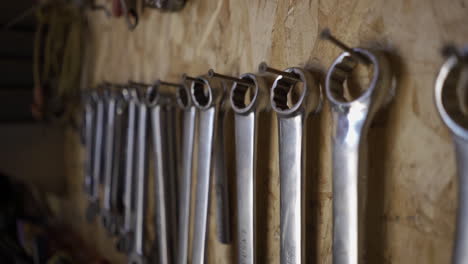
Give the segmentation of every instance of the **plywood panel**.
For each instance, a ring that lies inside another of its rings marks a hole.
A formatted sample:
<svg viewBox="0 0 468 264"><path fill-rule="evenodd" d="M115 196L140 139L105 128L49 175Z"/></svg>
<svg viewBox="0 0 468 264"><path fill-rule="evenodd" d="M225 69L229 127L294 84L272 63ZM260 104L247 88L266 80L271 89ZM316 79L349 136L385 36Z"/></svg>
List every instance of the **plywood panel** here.
<svg viewBox="0 0 468 264"><path fill-rule="evenodd" d="M433 103L433 82L442 61L439 51L443 44L450 42L461 44L468 42L467 11L468 1L380 0L376 1L360 0L309 0L196 0L190 1L182 12L174 14L145 10L140 24L134 32L129 32L123 20L111 19L96 13L90 14L91 36L88 42L93 51L90 83L96 84L102 81L125 82L130 79L148 82L158 79L177 80L183 72L193 75L205 73L211 67L220 72L235 75L246 72L254 72L261 61L267 61L273 66L281 68L312 63L325 71L340 51L329 43L319 40L318 35L322 28L328 27L342 40L352 46L379 45L393 50L396 58L394 66L400 73L400 81L393 103L372 128L369 135L370 157L368 231L365 263L449 263L454 230L457 185L453 149L449 134L439 118ZM331 127L328 103L322 112L310 120L309 136L314 138L308 149L311 158L308 179L310 183L308 209L311 224L308 240L309 263L331 263L331 207L332 203L331 180ZM272 113L265 123L270 127L262 131L262 148L259 163L266 164L262 174L266 189L267 205L261 220L266 229L261 239L266 240L264 263L279 263L279 186L276 121ZM83 222L77 225L104 254L110 256L114 263L124 263L125 258L114 252L110 243L99 229ZM210 227L209 263L235 263L234 247L220 245L216 240L214 218ZM80 201L81 194L77 190L75 199ZM78 169L72 177L81 177ZM75 154L68 159L78 160ZM228 166L235 167L231 159Z"/></svg>

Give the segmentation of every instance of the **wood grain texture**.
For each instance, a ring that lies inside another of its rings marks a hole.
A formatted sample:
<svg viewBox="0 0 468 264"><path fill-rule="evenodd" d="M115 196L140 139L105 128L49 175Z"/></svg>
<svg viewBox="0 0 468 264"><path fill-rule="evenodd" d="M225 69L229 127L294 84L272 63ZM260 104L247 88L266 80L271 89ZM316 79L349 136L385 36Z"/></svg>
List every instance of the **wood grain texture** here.
<svg viewBox="0 0 468 264"><path fill-rule="evenodd" d="M309 64L318 65L324 72L340 52L336 47L317 38L321 28L329 27L333 33L351 46L378 45L392 49L397 59L393 65L399 73L400 82L393 103L370 130L369 137L370 167L368 197L366 260L361 263L449 263L454 231L457 184L453 148L449 133L440 120L433 102L434 79L442 61L439 51L443 44L450 42L461 44L468 42L468 1L382 0L193 0L180 13L163 13L146 9L136 30L130 33L122 19L107 18L103 14L89 13L91 36L88 43L92 50L90 73L90 84L96 84L102 81L125 82L130 79L149 82L159 79L178 80L183 72L193 75L204 74L211 67L222 73L236 75L246 72L255 72L259 63L265 61L277 68ZM311 184L307 208L311 223L308 241L309 263L331 263L332 204L331 175L331 128L328 104L325 103L323 111L310 119L309 136L314 138L308 148L308 155L314 159L310 162L308 180ZM266 245L262 263L279 263L279 186L276 119L271 112L265 122L268 127L261 132L262 147L258 162L265 165L261 177L265 186L266 208L259 224L266 226L262 239ZM84 212L84 197L76 187L69 203L80 210L69 219L103 255L107 256L115 263L125 263L125 257L113 251L113 245L100 226L86 224L83 216L73 217ZM235 246L223 246L215 240L215 219L211 219L208 263L235 263ZM70 184L82 185L76 135L70 134L69 154L68 159L78 164L70 165ZM234 160L229 160L228 168L234 168ZM212 205L211 218L215 216Z"/></svg>

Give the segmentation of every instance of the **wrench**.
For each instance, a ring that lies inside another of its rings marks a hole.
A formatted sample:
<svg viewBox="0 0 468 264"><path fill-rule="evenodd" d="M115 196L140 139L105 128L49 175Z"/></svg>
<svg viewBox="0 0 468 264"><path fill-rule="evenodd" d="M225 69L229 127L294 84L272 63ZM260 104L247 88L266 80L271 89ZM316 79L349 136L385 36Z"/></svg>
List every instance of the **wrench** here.
<svg viewBox="0 0 468 264"><path fill-rule="evenodd" d="M162 94L158 91L159 85L155 85L150 89L148 96L148 105L150 108L152 131L153 149L154 153L153 153L155 168L155 209L155 216L156 243L157 263L166 264L172 263L172 256L170 250L170 232L169 228L170 224L169 197L168 183L166 182L168 179L167 175L169 171L167 157L167 151L168 144L165 131L168 128L163 126L165 123L165 106L170 103L169 98ZM174 131L169 131L167 132L171 133Z"/></svg>
<svg viewBox="0 0 468 264"><path fill-rule="evenodd" d="M106 127L105 149L104 166L104 180L103 185L104 189L102 213L102 217L103 225L109 233L112 233L113 225L116 223L113 223L112 200L112 192L113 170L114 160L113 162L114 154L114 146L115 142L114 137L116 128L115 123L117 92L115 91L115 87L109 85L104 92L104 99L106 103L107 112Z"/></svg>
<svg viewBox="0 0 468 264"><path fill-rule="evenodd" d="M305 216L304 209L305 166L306 158L305 148L306 144L306 122L308 114L312 112L318 113L321 108L321 92L318 80L310 73L300 68L294 67L281 71L268 67L265 63L261 63L258 71L279 74L272 85L270 99L272 108L277 114L278 121L279 147L280 191L280 212L281 242L280 263L289 264L305 263L304 238L304 220Z"/></svg>
<svg viewBox="0 0 468 264"><path fill-rule="evenodd" d="M189 88L185 85L185 81L181 86L180 84L177 93L177 104L183 111L182 154L181 175L181 182L179 194L179 200L180 204L178 226L179 226L178 241L177 264L187 264L188 257L190 214L191 187L192 181L192 170L193 158L196 115L195 107L191 100Z"/></svg>
<svg viewBox="0 0 468 264"><path fill-rule="evenodd" d="M194 232L192 256L191 264L204 264L206 257L206 246L208 234L208 218L210 199L210 195L211 173L214 172L214 165L212 161L212 154L216 140L216 134L218 122L217 117L221 107L225 88L222 82L215 79L208 79L204 77L195 78L187 77L185 78L192 81L191 92L192 101L199 111L199 128L198 135L199 139L197 175L196 191Z"/></svg>
<svg viewBox="0 0 468 264"><path fill-rule="evenodd" d="M365 178L366 163L365 150L365 140L369 125L378 110L390 101L392 92L396 83L390 67L390 63L384 52L355 48L351 52L343 52L334 62L328 71L325 84L327 97L330 104L333 120L333 132L332 136L333 146L332 150L333 162L333 264L358 264L360 257L359 249L362 244L362 234L359 229L359 216L364 207L360 208L359 202L360 198L358 188L359 178ZM373 68L373 75L367 90L355 99L349 100L345 99L344 81L348 78L359 61L357 55L364 59L360 61L368 61Z"/></svg>
<svg viewBox="0 0 468 264"><path fill-rule="evenodd" d="M256 164L258 125L257 117L260 111L264 110L267 106L268 100L268 92L265 78L247 73L240 76L240 79L249 82L246 84L235 82L230 93L230 102L235 114L235 132L236 154L236 168L238 224L238 252L239 264L253 264L257 262L256 245Z"/></svg>
<svg viewBox="0 0 468 264"><path fill-rule="evenodd" d="M123 200L123 221L120 240L118 242L117 247L120 251L128 253L131 249L132 233L134 230L134 215L135 211L134 190L134 182L135 178L134 176L136 171L134 166L135 160L134 161L135 145L135 134L136 104L137 95L134 87L130 87L130 84L129 87L122 90L123 98L126 103L126 123L125 140L124 177Z"/></svg>
<svg viewBox="0 0 468 264"><path fill-rule="evenodd" d="M93 131L94 133L95 103L94 97L89 91L82 94L83 108L83 118L82 123L83 140L85 151L85 177L84 188L85 192L88 196L92 196L93 180L93 142L94 138Z"/></svg>
<svg viewBox="0 0 468 264"><path fill-rule="evenodd" d="M136 143L135 170L135 207L134 232L132 238L133 244L129 258L129 264L142 264L147 263L144 246L145 240L145 226L146 224L145 217L147 197L147 155L146 151L147 145L146 146L147 118L147 100L146 93L150 88L150 86L141 84L131 84L135 86L137 95L136 100L136 106L138 110L137 139Z"/></svg>
<svg viewBox="0 0 468 264"><path fill-rule="evenodd" d="M101 170L101 165L103 142L103 135L104 103L102 99L102 87L98 87L96 91L91 93L96 103L96 114L94 126L95 130L93 157L93 163L92 179L93 183L91 192L89 205L87 209L86 216L89 222L93 221L99 212L99 186Z"/></svg>
<svg viewBox="0 0 468 264"><path fill-rule="evenodd" d="M451 54L441 68L435 83L435 102L442 119L452 134L454 143L457 162L458 178L459 189L457 225L455 244L452 260L452 263L457 264L468 263L468 206L467 202L468 198L468 119L464 111L465 103L466 97L461 97L460 94L466 94L467 87L466 76L468 73L468 49L460 54Z"/></svg>

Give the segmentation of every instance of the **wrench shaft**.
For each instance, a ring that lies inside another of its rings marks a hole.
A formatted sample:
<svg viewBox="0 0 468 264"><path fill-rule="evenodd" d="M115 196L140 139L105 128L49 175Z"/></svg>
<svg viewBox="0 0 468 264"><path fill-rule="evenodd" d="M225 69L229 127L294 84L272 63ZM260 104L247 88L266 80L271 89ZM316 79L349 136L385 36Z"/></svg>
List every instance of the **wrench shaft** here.
<svg viewBox="0 0 468 264"><path fill-rule="evenodd" d="M457 220L457 227L455 247L454 255L454 259L453 264L459 264L466 263L466 260L468 260L468 225L465 223L468 223L468 161L468 143L466 140L454 135L454 139L456 152L458 174L459 180L459 187L458 204L459 204Z"/></svg>

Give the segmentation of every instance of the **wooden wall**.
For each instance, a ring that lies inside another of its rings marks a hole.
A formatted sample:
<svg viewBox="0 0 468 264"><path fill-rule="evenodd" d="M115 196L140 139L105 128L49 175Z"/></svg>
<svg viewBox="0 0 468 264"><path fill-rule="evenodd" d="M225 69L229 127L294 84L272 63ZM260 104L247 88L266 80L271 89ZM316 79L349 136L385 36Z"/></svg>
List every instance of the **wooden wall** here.
<svg viewBox="0 0 468 264"><path fill-rule="evenodd" d="M194 75L205 74L210 67L222 73L237 75L246 72L255 72L259 63L265 61L277 68L313 63L325 71L341 51L318 37L322 28L329 27L333 33L351 46L381 45L393 50L396 59L393 66L399 73L399 84L393 102L387 111L378 117L369 134L370 164L368 198L366 261L361 263L449 263L453 242L457 184L453 148L449 133L439 118L433 102L434 79L443 60L439 52L443 44L450 42L461 44L468 42L468 1L406 0L340 0L191 0L183 11L178 13L162 13L148 9L144 10L140 24L133 33L128 31L123 19L108 18L101 13L90 13L90 36L88 43L92 52L88 67L90 85L103 81L124 82L130 79L149 82L159 79L178 81L182 72ZM308 172L308 241L309 263L331 263L332 202L331 175L331 123L329 105L325 103L323 111L309 120ZM264 167L261 171L262 185L267 186L262 199L266 199L261 219L263 228L261 237L262 263L279 263L279 186L276 117L271 113L266 115L261 136L261 148L258 162ZM87 224L84 218L84 197L81 190L82 166L77 135L69 131L68 136L69 183L76 187L62 209L73 211L67 219L103 254L116 263L125 263L125 257L114 251L114 247L100 226ZM235 263L235 248L217 243L215 233L215 222L213 218L210 225L209 263ZM231 158L228 165L233 178L234 162ZM78 213L69 208L78 208ZM215 215L212 207L211 218Z"/></svg>

